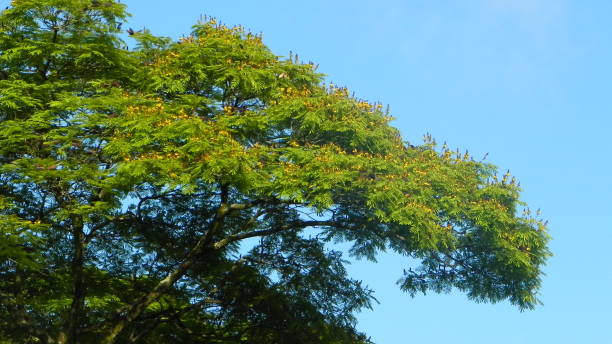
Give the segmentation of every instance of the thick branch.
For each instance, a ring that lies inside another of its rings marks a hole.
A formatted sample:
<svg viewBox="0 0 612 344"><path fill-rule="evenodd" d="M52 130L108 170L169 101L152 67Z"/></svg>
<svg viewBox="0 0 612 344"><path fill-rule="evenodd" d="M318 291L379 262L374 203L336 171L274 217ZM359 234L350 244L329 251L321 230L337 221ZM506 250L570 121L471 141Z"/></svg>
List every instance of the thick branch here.
<svg viewBox="0 0 612 344"><path fill-rule="evenodd" d="M184 276L197 259L203 255L207 249L214 249L218 247L223 247L231 242L254 236L264 235L269 231L262 231L246 233L226 238L232 240L222 244L216 244L210 245L214 236L220 229L223 225L224 219L232 212L247 209L256 206L264 201L258 201L247 203L242 203L228 204L229 190L226 185L221 185L221 203L213 220L205 234L199 239L180 265L157 284L153 289L130 305L119 311L117 316L108 328L106 336L100 343L109 344L114 343L116 338L125 328L139 317L149 305L160 297L179 279ZM332 222L322 221L304 221L277 229L268 233L270 234L293 228L321 225L330 225Z"/></svg>
<svg viewBox="0 0 612 344"><path fill-rule="evenodd" d="M139 317L149 305L161 296L179 279L183 276L196 261L197 258L202 256L210 242L214 234L222 227L225 217L234 209L230 206L222 202L217 211L215 218L206 232L198 241L179 266L158 283L153 289L132 304L124 315L120 315L111 325L105 337L100 343L109 344L114 343L116 338L123 330L127 326Z"/></svg>
<svg viewBox="0 0 612 344"><path fill-rule="evenodd" d="M331 226L339 224L333 221L300 221L294 223L288 224L271 229L267 230L262 230L243 233L236 234L232 235L220 240L213 244L214 249L220 249L228 245L233 242L249 238L269 235L281 232L287 230L299 228L303 228L317 226Z"/></svg>

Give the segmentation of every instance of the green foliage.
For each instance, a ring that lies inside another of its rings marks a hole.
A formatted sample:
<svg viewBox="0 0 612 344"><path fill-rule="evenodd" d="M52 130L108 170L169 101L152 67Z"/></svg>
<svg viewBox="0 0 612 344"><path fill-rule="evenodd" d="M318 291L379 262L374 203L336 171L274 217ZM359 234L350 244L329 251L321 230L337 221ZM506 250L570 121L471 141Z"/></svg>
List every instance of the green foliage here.
<svg viewBox="0 0 612 344"><path fill-rule="evenodd" d="M422 146L407 145L388 123L392 119L382 106L353 98L347 89L325 84L313 64L274 56L258 37L239 27L228 28L211 18L195 25L191 34L177 42L145 32L132 33L137 45L132 51L117 37L127 16L124 5L110 0L15 0L0 16L0 336L9 342L80 343L369 343L369 339L355 329L355 312L372 304L372 291L347 275L341 254L325 245L331 242L350 242L352 255L370 259L387 249L422 261L420 268L407 270L399 286L411 294L457 288L478 302L508 300L522 309L536 306L542 266L549 255L544 222L528 213L519 216L519 186L507 173L498 181L494 167L436 145L429 137Z"/></svg>

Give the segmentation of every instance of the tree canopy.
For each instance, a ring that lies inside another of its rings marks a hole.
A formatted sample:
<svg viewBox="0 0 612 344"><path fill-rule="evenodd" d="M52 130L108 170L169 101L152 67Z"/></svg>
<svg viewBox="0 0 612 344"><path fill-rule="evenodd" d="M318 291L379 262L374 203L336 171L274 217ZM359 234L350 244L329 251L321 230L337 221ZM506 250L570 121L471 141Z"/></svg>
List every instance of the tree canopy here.
<svg viewBox="0 0 612 344"><path fill-rule="evenodd" d="M405 270L399 287L411 294L428 291L443 292L456 288L478 302L508 300L523 310L536 306L542 266L548 256L546 225L519 200L520 187L510 174L499 176L496 167L436 144L430 137L416 147L402 140L398 130L388 124L393 119L381 105L355 98L347 89L328 84L312 63L276 56L262 43L262 37L240 27L228 27L209 17L193 26L191 34L177 41L129 29L136 48L129 48L119 35L128 15L124 4L108 0L14 0L0 16L0 343L19 343L369 343L369 338L355 328L355 311L372 306L372 291L348 275L342 255L332 243L351 243L350 255L374 260L378 251L391 250L421 264Z"/></svg>

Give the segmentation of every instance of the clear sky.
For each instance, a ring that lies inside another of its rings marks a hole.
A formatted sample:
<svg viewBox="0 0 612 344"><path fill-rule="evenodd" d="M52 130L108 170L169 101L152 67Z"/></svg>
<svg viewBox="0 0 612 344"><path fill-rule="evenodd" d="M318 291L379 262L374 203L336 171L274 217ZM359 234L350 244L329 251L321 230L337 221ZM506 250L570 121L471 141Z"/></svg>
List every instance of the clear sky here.
<svg viewBox="0 0 612 344"><path fill-rule="evenodd" d="M177 38L187 33L201 14L211 15L228 24L240 24L264 35L264 41L278 55L288 56L289 51L297 52L302 60L318 63L330 82L348 87L360 98L389 104L399 129L407 140L418 143L427 131L439 141L471 152L476 158L489 152L487 161L513 173L524 187L523 199L534 209L541 208L543 217L549 220L553 256L548 263L540 297L545 305L524 314L508 304L475 304L459 293L410 297L395 285L406 262L400 257L384 254L377 264L358 262L350 265L351 274L375 289L380 304L359 314L359 328L381 344L408 343L556 343L612 343L610 328L612 321L612 184L611 180L612 88L612 0L388 0L230 1L174 0L124 0L133 16L128 27L152 29L152 33Z"/></svg>

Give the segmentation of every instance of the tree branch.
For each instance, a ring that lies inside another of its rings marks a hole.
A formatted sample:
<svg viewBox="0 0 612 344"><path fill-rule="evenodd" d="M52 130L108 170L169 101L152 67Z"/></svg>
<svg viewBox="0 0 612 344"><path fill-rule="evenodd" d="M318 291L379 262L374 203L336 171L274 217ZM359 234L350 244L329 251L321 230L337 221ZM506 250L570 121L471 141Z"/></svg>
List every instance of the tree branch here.
<svg viewBox="0 0 612 344"><path fill-rule="evenodd" d="M222 248L228 245L233 242L249 238L269 235L281 232L287 230L299 228L303 228L317 226L329 226L338 225L338 223L334 221L316 221L301 221L289 224L272 229L255 231L243 233L236 234L232 235L220 240L213 244L213 248L217 250Z"/></svg>
<svg viewBox="0 0 612 344"><path fill-rule="evenodd" d="M107 344L114 343L116 338L125 328L139 317L150 304L166 293L169 288L179 279L186 274L190 267L196 262L197 258L202 256L207 249L215 249L218 245L210 245L214 235L222 228L225 219L231 212L247 209L265 202L261 200L247 203L241 203L227 204L229 197L229 189L227 185L221 185L221 202L217 210L215 217L204 235L200 237L196 244L190 251L180 265L157 284L153 289L130 305L117 310L117 314L107 327L106 335L100 343ZM317 225L329 225L331 222L319 221L304 221L299 223L301 227ZM237 235L230 238L234 241L239 240L243 238L260 235L265 235L264 231L258 231L259 235L254 232L240 234L240 239ZM294 227L284 227L273 232L289 229ZM228 244L233 241L228 241L224 246Z"/></svg>
<svg viewBox="0 0 612 344"><path fill-rule="evenodd" d="M236 205L228 205L223 201L218 208L214 219L205 234L198 240L196 244L187 255L182 263L157 284L153 289L143 296L127 307L120 310L119 313L108 328L106 334L100 343L107 344L114 343L116 338L123 330L126 327L139 317L149 305L161 296L179 279L186 274L190 267L196 262L197 258L202 256L211 241L213 236L223 225L224 220L229 213L243 207ZM222 201L227 199L227 189L222 190Z"/></svg>

